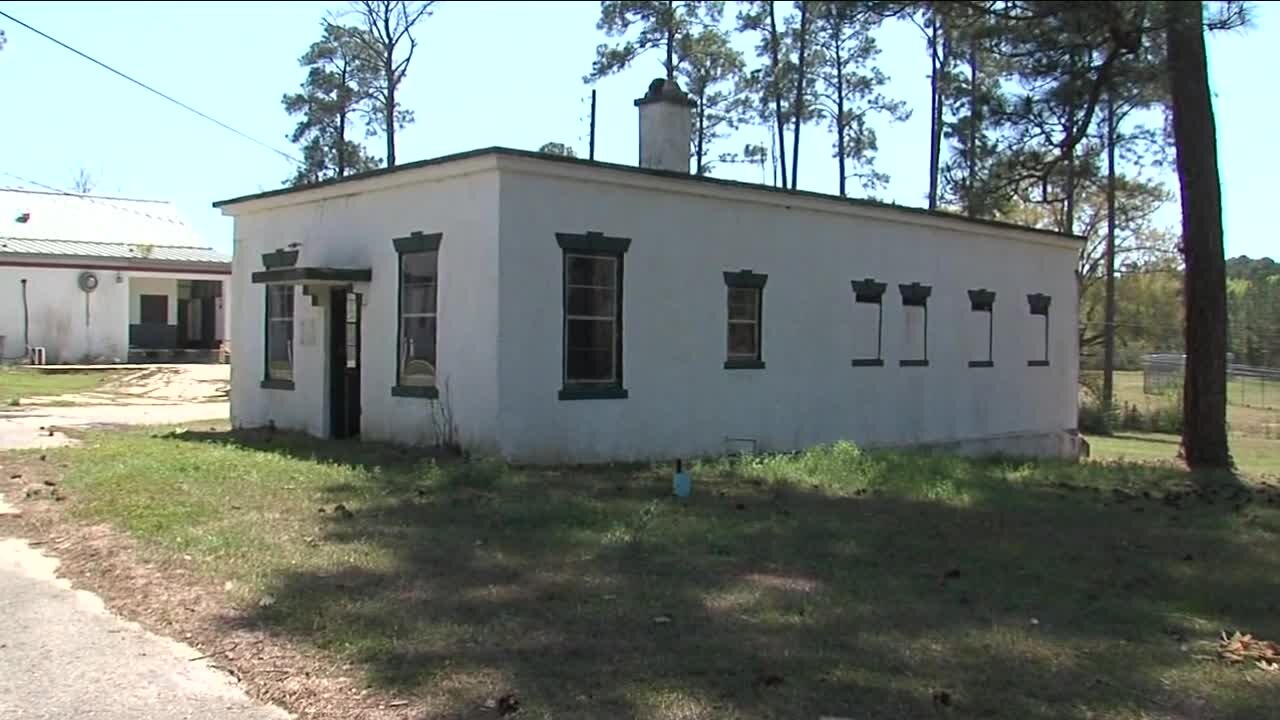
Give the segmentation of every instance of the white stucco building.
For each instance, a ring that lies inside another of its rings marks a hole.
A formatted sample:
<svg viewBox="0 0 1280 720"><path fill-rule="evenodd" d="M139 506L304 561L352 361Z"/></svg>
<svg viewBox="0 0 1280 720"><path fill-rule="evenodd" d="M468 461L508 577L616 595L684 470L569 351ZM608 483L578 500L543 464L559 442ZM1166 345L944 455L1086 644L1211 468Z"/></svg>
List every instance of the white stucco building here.
<svg viewBox="0 0 1280 720"><path fill-rule="evenodd" d="M466 449L533 463L657 460L745 450L788 450L846 438L867 445L947 444L963 450L1072 455L1077 451L1076 270L1078 238L913 209L688 175L687 103L656 84L641 102L641 168L496 148L463 153L306 187L262 193L216 204L234 219L232 416L236 426L276 425L324 436L353 436L405 443L455 441Z"/></svg>
<svg viewBox="0 0 1280 720"><path fill-rule="evenodd" d="M0 324L0 359L51 363L176 361L214 358L227 335L229 298L224 288L231 278L231 258L205 246L171 203L18 189L0 189Z"/></svg>

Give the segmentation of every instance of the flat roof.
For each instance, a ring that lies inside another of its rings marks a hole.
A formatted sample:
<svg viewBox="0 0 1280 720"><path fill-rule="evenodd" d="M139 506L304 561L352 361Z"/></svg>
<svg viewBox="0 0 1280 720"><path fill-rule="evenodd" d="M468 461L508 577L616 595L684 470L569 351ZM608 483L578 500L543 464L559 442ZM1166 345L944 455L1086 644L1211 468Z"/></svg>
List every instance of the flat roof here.
<svg viewBox="0 0 1280 720"><path fill-rule="evenodd" d="M214 202L213 208L221 208L241 203L305 192L310 190L345 184L396 173L457 162L490 155L514 157L670 179L678 183L699 183L774 193L796 197L813 198L893 211L918 216L929 216L981 226L1043 234L1054 238L1084 241L1082 236L995 220L969 217L946 211L907 206L859 198L852 198L810 191L779 188L767 185L718 178L702 175L661 170L497 146L493 146L369 171L309 184L283 188Z"/></svg>

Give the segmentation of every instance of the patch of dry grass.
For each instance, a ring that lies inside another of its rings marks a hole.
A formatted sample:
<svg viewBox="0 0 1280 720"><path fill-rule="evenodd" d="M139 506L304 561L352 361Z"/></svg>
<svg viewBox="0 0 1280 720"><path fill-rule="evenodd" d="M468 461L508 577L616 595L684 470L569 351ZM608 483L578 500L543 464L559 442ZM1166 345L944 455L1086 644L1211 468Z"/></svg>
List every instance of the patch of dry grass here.
<svg viewBox="0 0 1280 720"><path fill-rule="evenodd" d="M378 691L410 700L407 710L436 717L497 717L484 703L514 694L522 717L816 718L1004 717L1031 720L1054 718L1262 717L1273 711L1280 679L1257 670L1230 668L1194 657L1225 628L1280 638L1279 490L1257 477L1194 476L1174 468L1148 465L1007 462L863 451L844 445L793 455L694 464L695 495L686 502L671 499L666 468L521 469L490 461L445 461L377 445L313 440L285 434L211 432L164 435L138 431L90 435L83 447L50 451L50 462L64 465L70 509L85 520L110 522L162 556L183 558L206 579L235 583L228 628L249 628L350 661Z"/></svg>

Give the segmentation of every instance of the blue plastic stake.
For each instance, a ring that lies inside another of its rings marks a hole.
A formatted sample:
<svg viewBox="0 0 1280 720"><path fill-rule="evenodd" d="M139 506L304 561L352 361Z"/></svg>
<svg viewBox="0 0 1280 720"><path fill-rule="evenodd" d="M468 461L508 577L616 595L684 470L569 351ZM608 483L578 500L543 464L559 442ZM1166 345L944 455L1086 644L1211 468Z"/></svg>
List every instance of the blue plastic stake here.
<svg viewBox="0 0 1280 720"><path fill-rule="evenodd" d="M682 461L678 459L676 465L676 470L673 479L673 492L675 496L682 498L688 497L691 493L692 487L692 482L690 476L682 470Z"/></svg>

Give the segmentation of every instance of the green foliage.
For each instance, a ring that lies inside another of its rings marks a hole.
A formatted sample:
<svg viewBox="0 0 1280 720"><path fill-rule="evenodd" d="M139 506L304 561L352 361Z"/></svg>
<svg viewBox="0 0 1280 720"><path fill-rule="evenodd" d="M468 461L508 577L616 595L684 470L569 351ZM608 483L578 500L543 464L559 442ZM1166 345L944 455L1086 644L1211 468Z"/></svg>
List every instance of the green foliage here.
<svg viewBox="0 0 1280 720"><path fill-rule="evenodd" d="M358 28L326 23L322 37L299 60L299 64L309 70L300 92L284 95L282 102L288 114L303 116L290 137L292 142L301 144L304 163L287 182L294 185L311 183L376 168L379 162L366 153L362 145L351 139L359 134L360 116L365 112L372 98L370 87L376 75L376 63L365 50L361 40L364 31Z"/></svg>
<svg viewBox="0 0 1280 720"><path fill-rule="evenodd" d="M538 152L569 157L577 157L575 150L571 146L554 141L545 143L539 147Z"/></svg>
<svg viewBox="0 0 1280 720"><path fill-rule="evenodd" d="M395 132L414 121L413 111L401 106L395 95L406 76L417 45L413 32L418 23L432 14L436 0L352 0L348 16L354 17L356 26L362 31L353 36L372 65L372 71L365 86L367 92L366 113L368 120L367 136L383 134L386 144L386 163L389 168L396 165Z"/></svg>
<svg viewBox="0 0 1280 720"><path fill-rule="evenodd" d="M720 1L704 2L691 1L677 2L658 0L608 0L601 3L601 15L596 27L610 37L625 37L635 30L635 35L613 46L602 44L598 46L591 73L584 78L584 82L592 82L621 71L650 50L659 50L666 54L662 66L668 80L675 79L680 69L679 44L707 29L716 28L722 16L724 3Z"/></svg>
<svg viewBox="0 0 1280 720"><path fill-rule="evenodd" d="M677 75L684 89L695 103L692 131L692 145L695 173L700 175L711 173L712 145L738 126L737 100L738 80L744 68L743 57L731 44L729 35L718 27L709 26L695 33L678 36L676 44Z"/></svg>
<svg viewBox="0 0 1280 720"><path fill-rule="evenodd" d="M1269 258L1254 260L1241 256L1227 261L1229 326L1229 349L1234 355L1235 363L1280 368L1280 264Z"/></svg>
<svg viewBox="0 0 1280 720"><path fill-rule="evenodd" d="M867 191L886 185L889 176L874 169L874 157L878 148L875 129L868 124L872 118L882 116L891 121L906 121L911 115L905 103L888 98L879 91L890 79L874 63L880 51L871 33L880 19L855 3L839 2L816 3L814 21L813 73L816 78L814 108L826 120L834 138L834 147L837 164L839 195L847 195L847 180L854 177Z"/></svg>

